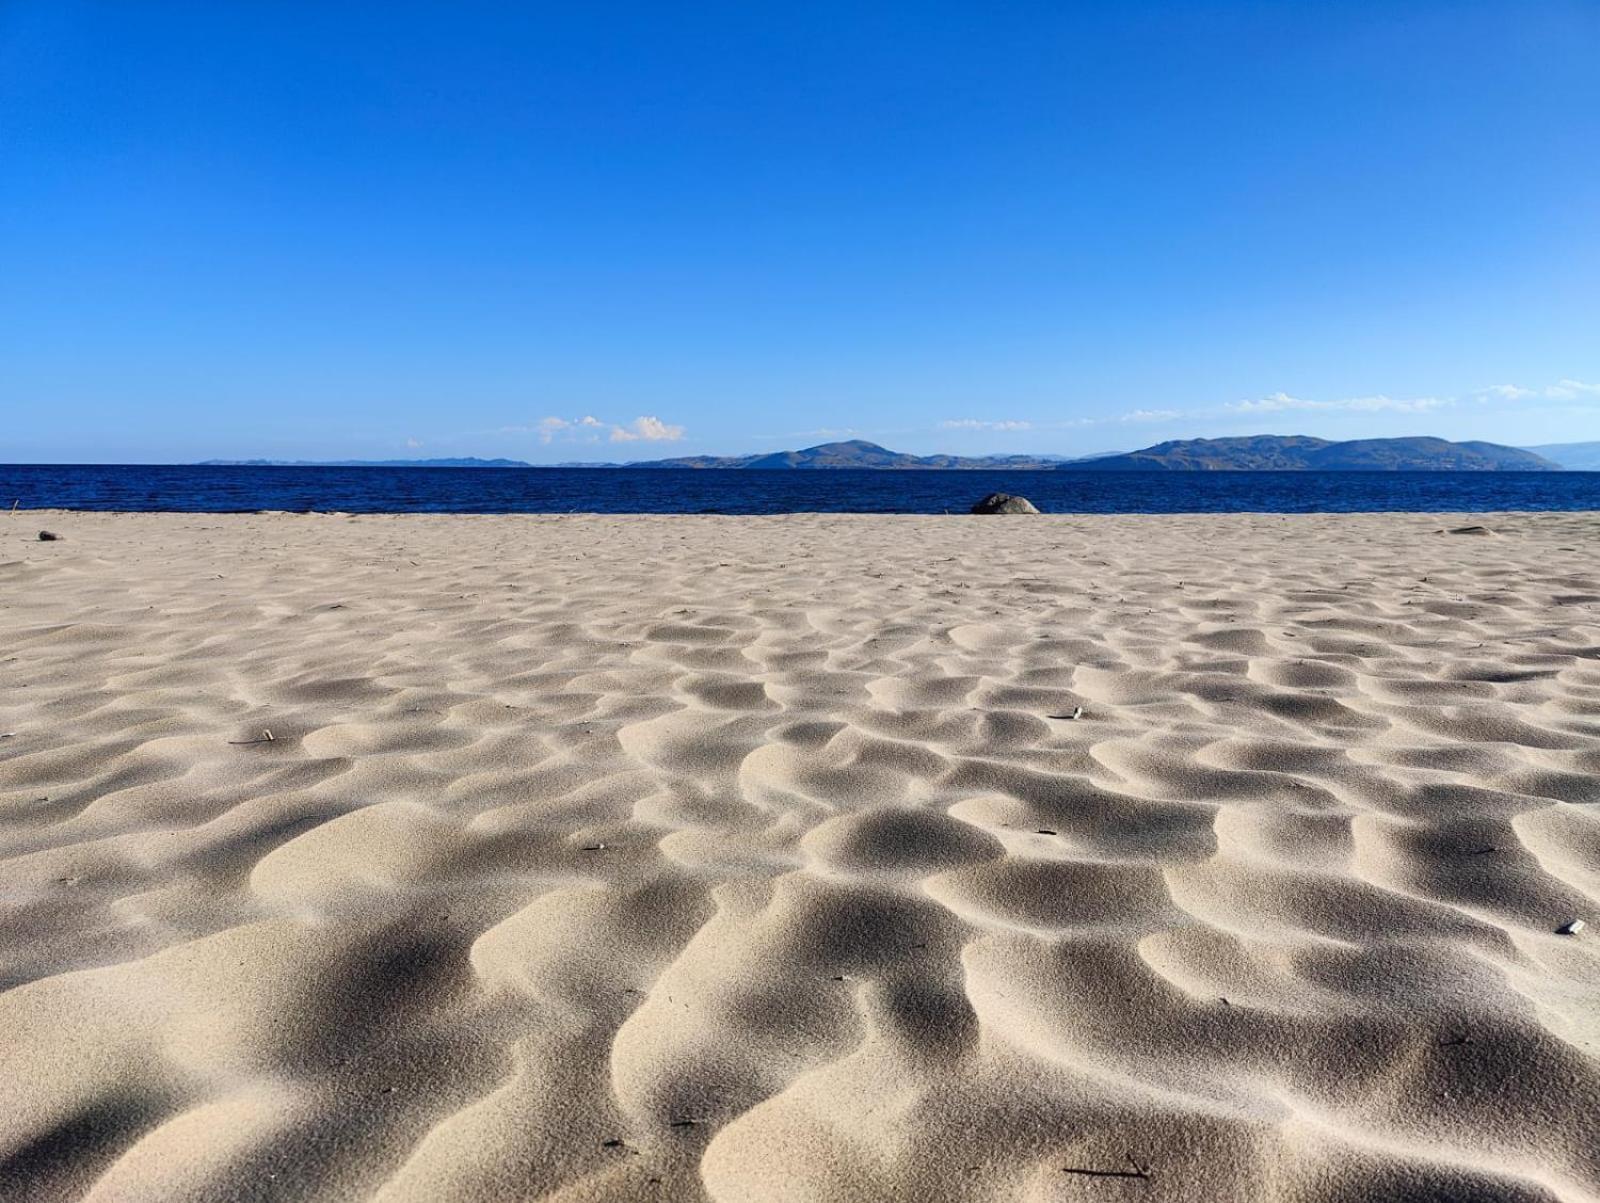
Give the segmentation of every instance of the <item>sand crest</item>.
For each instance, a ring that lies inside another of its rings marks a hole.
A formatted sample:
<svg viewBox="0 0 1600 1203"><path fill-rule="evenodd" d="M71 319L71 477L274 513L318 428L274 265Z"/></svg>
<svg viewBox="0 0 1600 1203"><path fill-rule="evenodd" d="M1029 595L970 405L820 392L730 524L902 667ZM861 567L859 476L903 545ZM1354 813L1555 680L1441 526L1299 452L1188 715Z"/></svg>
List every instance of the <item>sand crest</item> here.
<svg viewBox="0 0 1600 1203"><path fill-rule="evenodd" d="M1600 516L1589 514L1099 517L194 516L18 513L0 533L0 1200L828 1200L1600 1200Z"/></svg>

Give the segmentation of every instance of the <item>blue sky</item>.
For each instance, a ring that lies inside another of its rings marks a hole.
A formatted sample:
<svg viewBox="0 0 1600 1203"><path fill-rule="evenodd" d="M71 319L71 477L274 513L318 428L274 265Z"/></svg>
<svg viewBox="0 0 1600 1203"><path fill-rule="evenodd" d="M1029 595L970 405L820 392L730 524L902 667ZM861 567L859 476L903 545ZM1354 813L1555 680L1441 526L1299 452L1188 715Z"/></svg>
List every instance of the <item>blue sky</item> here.
<svg viewBox="0 0 1600 1203"><path fill-rule="evenodd" d="M0 1L0 460L180 461L213 456L386 457L475 454L555 461L761 450L858 435L911 451L1086 453L1196 435L1296 431L1336 437L1420 433L1527 443L1600 438L1600 4L1574 3L1280 3L418 4Z"/></svg>

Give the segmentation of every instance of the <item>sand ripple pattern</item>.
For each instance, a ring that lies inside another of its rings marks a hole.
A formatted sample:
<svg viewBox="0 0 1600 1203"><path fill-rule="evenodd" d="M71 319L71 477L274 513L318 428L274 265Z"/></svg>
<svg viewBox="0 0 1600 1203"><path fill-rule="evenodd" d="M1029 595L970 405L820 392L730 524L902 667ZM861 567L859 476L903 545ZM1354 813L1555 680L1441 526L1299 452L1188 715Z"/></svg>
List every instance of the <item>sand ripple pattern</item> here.
<svg viewBox="0 0 1600 1203"><path fill-rule="evenodd" d="M7 1200L444 1200L1596 1200L1600 1191L1600 516L1478 515L1497 537L1456 538L1450 516L922 517L51 516L64 541L38 545L26 513L0 530L0 1198Z"/></svg>

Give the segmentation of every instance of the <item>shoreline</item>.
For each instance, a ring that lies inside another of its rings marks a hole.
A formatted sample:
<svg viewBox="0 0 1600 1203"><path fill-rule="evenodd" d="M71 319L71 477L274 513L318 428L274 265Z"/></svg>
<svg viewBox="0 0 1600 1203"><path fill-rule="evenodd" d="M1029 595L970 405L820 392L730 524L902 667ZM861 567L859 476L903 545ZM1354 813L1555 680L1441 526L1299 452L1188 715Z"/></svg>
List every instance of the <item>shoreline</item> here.
<svg viewBox="0 0 1600 1203"><path fill-rule="evenodd" d="M735 520L752 519L984 519L1036 520L1042 518L1090 520L1133 519L1159 520L1253 518L1340 519L1346 518L1516 520L1544 517L1580 518L1600 515L1600 506L1591 509L1429 510L1229 510L1137 511L1053 510L1034 515L979 515L953 510L945 512L796 510L763 513L581 510L556 511L536 510L507 511L276 509L221 510L153 510L23 506L4 510L4 516L51 515L102 518L159 518L184 519L270 517L294 518L319 517L394 519L475 519L498 518L547 519L569 518L614 519L618 518Z"/></svg>

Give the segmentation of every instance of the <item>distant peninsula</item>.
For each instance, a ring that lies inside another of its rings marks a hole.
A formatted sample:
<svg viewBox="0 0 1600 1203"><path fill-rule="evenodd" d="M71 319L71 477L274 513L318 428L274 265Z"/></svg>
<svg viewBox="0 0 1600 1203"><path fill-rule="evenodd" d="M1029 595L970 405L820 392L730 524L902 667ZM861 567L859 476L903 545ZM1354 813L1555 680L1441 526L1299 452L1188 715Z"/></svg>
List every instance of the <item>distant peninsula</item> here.
<svg viewBox="0 0 1600 1203"><path fill-rule="evenodd" d="M1479 441L1453 442L1432 436L1334 441L1306 436L1259 435L1170 441L1132 452L1074 459L1043 455L962 456L945 454L921 456L891 450L862 439L828 443L802 449L744 456L689 456L630 463L581 463L534 465L520 460L465 458L372 461L207 460L200 466L297 467L477 468L577 467L603 469L685 470L794 470L1227 471L1558 471L1578 464L1558 462L1532 450ZM1552 446L1538 450L1557 452L1564 449Z"/></svg>

